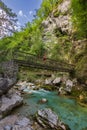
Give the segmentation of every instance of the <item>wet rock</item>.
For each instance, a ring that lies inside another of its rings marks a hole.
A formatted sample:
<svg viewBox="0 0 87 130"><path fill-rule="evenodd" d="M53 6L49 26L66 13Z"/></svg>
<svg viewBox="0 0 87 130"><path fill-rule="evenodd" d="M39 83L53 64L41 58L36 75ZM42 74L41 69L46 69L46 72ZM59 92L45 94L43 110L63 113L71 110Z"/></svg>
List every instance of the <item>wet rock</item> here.
<svg viewBox="0 0 87 130"><path fill-rule="evenodd" d="M47 108L46 108L42 110L38 110L36 117L37 121L45 128L51 128L57 130L70 130L68 126L66 125L61 121L59 119L57 115L57 114L54 113L51 109Z"/></svg>
<svg viewBox="0 0 87 130"><path fill-rule="evenodd" d="M2 115L2 117L6 115L14 108L21 105L23 102L23 98L16 94L12 94L10 97L6 97L4 94L1 98L1 104L0 111L0 115Z"/></svg>
<svg viewBox="0 0 87 130"><path fill-rule="evenodd" d="M45 98L41 98L43 99L39 100L39 103L45 103L49 101Z"/></svg>

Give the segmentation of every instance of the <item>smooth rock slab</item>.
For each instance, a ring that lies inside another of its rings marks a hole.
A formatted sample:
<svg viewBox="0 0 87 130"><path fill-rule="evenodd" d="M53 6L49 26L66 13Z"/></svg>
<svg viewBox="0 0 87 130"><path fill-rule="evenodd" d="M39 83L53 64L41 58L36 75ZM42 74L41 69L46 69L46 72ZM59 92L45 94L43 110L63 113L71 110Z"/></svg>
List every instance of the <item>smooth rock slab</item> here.
<svg viewBox="0 0 87 130"><path fill-rule="evenodd" d="M9 116L5 118L0 121L0 130L33 130L32 126L32 122L30 121L31 120L25 117L19 117L16 115L11 115L13 116Z"/></svg>
<svg viewBox="0 0 87 130"><path fill-rule="evenodd" d="M54 130L54 129L57 130L70 130L70 128L61 121L59 119L56 113L54 113L51 109L47 108L46 108L42 110L38 110L36 117L36 118L39 123L40 124L45 128L52 128Z"/></svg>
<svg viewBox="0 0 87 130"><path fill-rule="evenodd" d="M2 117L6 115L14 108L21 105L23 102L23 98L16 94L13 94L9 97L11 98L9 98L4 95L1 97L1 104L0 111L0 115L2 115Z"/></svg>

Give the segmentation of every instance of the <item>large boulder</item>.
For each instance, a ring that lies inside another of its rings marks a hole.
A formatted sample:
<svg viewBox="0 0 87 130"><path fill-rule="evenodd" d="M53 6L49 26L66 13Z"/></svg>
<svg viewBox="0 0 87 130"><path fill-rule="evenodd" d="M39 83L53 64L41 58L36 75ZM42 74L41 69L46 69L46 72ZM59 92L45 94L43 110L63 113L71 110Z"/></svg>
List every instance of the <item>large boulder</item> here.
<svg viewBox="0 0 87 130"><path fill-rule="evenodd" d="M19 117L16 115L11 115L13 116L9 116L0 121L0 130L33 130L32 125L32 121L29 119L25 117Z"/></svg>
<svg viewBox="0 0 87 130"><path fill-rule="evenodd" d="M59 93L60 95L64 95L71 94L73 86L74 86L74 81L72 81L69 79L65 81L63 81L63 83L64 85L59 88Z"/></svg>
<svg viewBox="0 0 87 130"><path fill-rule="evenodd" d="M39 110L38 111L36 115L36 118L39 123L45 128L50 128L54 130L54 129L57 130L70 130L70 128L61 121L59 119L57 115L57 114L54 113L51 109L47 108L44 109L42 110L43 109Z"/></svg>
<svg viewBox="0 0 87 130"><path fill-rule="evenodd" d="M8 62L4 62L0 63L0 68L2 71L0 73L0 96L8 92L9 89L13 87L13 86L17 81L18 66L17 64L16 64L12 61L6 61Z"/></svg>
<svg viewBox="0 0 87 130"><path fill-rule="evenodd" d="M0 118L4 117L5 116L14 108L21 105L23 102L23 98L19 96L19 95L15 93L16 94L13 94L8 97L7 98L4 94L1 98L1 102L0 113Z"/></svg>
<svg viewBox="0 0 87 130"><path fill-rule="evenodd" d="M12 87L14 84L15 83L14 80L7 78L0 78L0 96L8 92L11 87L12 89Z"/></svg>

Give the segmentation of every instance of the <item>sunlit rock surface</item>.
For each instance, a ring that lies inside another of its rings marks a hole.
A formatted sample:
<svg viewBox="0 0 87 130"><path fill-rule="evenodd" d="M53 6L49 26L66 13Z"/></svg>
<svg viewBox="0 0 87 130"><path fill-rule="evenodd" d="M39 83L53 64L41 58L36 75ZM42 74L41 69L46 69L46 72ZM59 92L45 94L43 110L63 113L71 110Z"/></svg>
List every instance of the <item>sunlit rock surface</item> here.
<svg viewBox="0 0 87 130"><path fill-rule="evenodd" d="M6 97L5 95L2 96L0 100L1 100L0 113L0 117L1 115L0 119L1 118L5 116L12 110L14 109L12 108L14 108L21 105L23 102L23 98L18 95L16 93L14 94L8 96L10 97Z"/></svg>
<svg viewBox="0 0 87 130"><path fill-rule="evenodd" d="M61 121L59 119L57 115L57 114L54 113L51 109L47 108L46 108L42 110L38 110L38 112L36 116L37 121L44 127L47 128L51 128L57 130L55 129L64 130L69 130L71 129L67 126Z"/></svg>

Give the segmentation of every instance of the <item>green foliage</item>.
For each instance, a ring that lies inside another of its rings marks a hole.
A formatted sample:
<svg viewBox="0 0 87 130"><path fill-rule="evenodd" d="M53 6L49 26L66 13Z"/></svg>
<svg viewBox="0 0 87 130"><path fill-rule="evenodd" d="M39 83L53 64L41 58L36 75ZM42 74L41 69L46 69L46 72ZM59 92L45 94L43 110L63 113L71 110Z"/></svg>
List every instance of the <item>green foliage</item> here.
<svg viewBox="0 0 87 130"><path fill-rule="evenodd" d="M80 81L81 82L85 82L87 79L87 59L86 61L87 57L87 56L83 56L85 57L80 58L76 66L76 75Z"/></svg>
<svg viewBox="0 0 87 130"><path fill-rule="evenodd" d="M19 32L14 33L12 37L7 37L0 40L0 51L2 51L2 50L10 54L12 54L10 53L18 50L19 50L31 53L37 55L43 56L45 49L44 45L42 41L42 28L41 30L39 26L41 26L37 24L39 24L39 22L37 19L35 22L34 20L32 24L28 23L27 24L25 28Z"/></svg>
<svg viewBox="0 0 87 130"><path fill-rule="evenodd" d="M78 34L79 37L83 37L87 38L87 0L72 0L71 8L73 9L72 16L73 23L74 27L74 30L78 32L79 36Z"/></svg>
<svg viewBox="0 0 87 130"><path fill-rule="evenodd" d="M87 79L87 59L86 61L87 57L87 45L85 41L85 45L84 49L80 50L79 53L76 54L74 58L76 65L76 75L80 81L81 82L85 82Z"/></svg>
<svg viewBox="0 0 87 130"><path fill-rule="evenodd" d="M58 3L60 1L56 0L43 0L40 8L37 12L36 15L35 19L30 23L28 22L25 27L26 28L23 28L20 32L16 32L10 37L6 37L0 40L0 52L6 52L6 58L7 56L7 55L11 57L12 57L12 52L19 50L27 52L34 54L38 56L43 56L46 50L45 44L43 42L42 38L42 34L43 28L42 30L41 24L42 20L46 18L55 7ZM16 15L12 12L12 10L7 7L3 2L0 2L0 6L7 14L8 15L11 17L15 18Z"/></svg>
<svg viewBox="0 0 87 130"><path fill-rule="evenodd" d="M58 43L54 44L53 45L53 49L52 47L51 54L52 54L51 57L52 59L64 61L63 60L69 61L70 59L70 52L72 45L70 41L68 36L66 35L62 35L64 36L60 36L58 39Z"/></svg>
<svg viewBox="0 0 87 130"><path fill-rule="evenodd" d="M56 10L53 15L55 16L53 17L58 17L60 14L61 13L57 10Z"/></svg>
<svg viewBox="0 0 87 130"><path fill-rule="evenodd" d="M58 3L58 0L43 0L41 6L41 7L37 12L37 16L43 19L47 17L55 7Z"/></svg>
<svg viewBox="0 0 87 130"><path fill-rule="evenodd" d="M54 86L50 85L43 85L42 87L43 89L51 91L56 90Z"/></svg>

